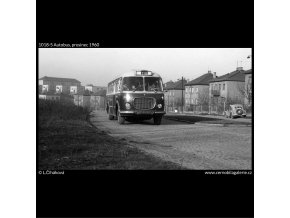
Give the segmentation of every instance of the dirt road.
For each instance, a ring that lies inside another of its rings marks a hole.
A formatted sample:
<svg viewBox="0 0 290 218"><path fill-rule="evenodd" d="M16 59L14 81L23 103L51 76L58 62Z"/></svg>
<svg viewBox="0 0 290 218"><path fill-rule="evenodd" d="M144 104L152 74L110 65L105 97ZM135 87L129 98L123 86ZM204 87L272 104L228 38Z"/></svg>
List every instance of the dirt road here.
<svg viewBox="0 0 290 218"><path fill-rule="evenodd" d="M154 125L152 120L146 121L139 123L131 123L127 122L123 125L119 125L116 120L109 120L107 114L103 111L94 111L91 115L90 121L98 128L105 131L109 134L122 140L126 140L129 144L158 157L167 160L180 164L185 167L192 169L208 170L212 169L219 170L251 170L251 127L247 126L229 126L225 127L212 125L206 125L197 123L193 124L164 119L161 125Z"/></svg>

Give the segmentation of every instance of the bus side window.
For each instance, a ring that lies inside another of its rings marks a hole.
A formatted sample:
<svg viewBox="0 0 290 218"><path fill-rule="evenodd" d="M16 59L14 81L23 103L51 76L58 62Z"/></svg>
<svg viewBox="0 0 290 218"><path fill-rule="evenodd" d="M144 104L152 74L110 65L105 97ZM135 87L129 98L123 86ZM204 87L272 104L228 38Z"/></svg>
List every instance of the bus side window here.
<svg viewBox="0 0 290 218"><path fill-rule="evenodd" d="M118 81L117 90L118 92L122 91L120 90L121 88L121 77Z"/></svg>
<svg viewBox="0 0 290 218"><path fill-rule="evenodd" d="M116 82L113 83L114 93L118 92L117 91L116 84Z"/></svg>
<svg viewBox="0 0 290 218"><path fill-rule="evenodd" d="M123 91L128 91L129 89L127 85L125 84L124 83L122 87Z"/></svg>

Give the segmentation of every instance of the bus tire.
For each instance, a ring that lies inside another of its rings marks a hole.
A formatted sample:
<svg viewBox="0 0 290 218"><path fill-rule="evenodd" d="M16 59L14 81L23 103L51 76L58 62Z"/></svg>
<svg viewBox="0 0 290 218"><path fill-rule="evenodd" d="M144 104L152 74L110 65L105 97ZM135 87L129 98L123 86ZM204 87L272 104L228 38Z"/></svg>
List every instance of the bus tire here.
<svg viewBox="0 0 290 218"><path fill-rule="evenodd" d="M109 115L109 120L113 120L114 118L114 116L113 115Z"/></svg>
<svg viewBox="0 0 290 218"><path fill-rule="evenodd" d="M125 118L121 116L120 115L118 111L118 117L117 115L118 119L118 123L120 124L124 124L125 122Z"/></svg>
<svg viewBox="0 0 290 218"><path fill-rule="evenodd" d="M160 125L161 124L162 116L156 116L152 119L154 119L154 124L156 125Z"/></svg>

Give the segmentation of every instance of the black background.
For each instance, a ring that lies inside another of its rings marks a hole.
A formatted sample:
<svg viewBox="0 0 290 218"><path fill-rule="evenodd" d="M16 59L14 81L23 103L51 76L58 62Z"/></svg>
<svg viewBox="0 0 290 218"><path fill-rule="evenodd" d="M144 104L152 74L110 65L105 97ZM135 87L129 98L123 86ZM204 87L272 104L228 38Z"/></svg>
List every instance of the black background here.
<svg viewBox="0 0 290 218"><path fill-rule="evenodd" d="M189 3L163 1L151 1L118 3L110 2L106 4L95 1L37 1L37 42L70 43L87 43L91 42L100 43L100 47L115 48L143 47L156 48L253 48L254 38L254 1L204 1ZM65 171L65 175L37 175L37 217L61 216L74 217L83 216L98 217L159 217L253 217L254 211L254 175L220 175L212 176L204 175L203 171Z"/></svg>

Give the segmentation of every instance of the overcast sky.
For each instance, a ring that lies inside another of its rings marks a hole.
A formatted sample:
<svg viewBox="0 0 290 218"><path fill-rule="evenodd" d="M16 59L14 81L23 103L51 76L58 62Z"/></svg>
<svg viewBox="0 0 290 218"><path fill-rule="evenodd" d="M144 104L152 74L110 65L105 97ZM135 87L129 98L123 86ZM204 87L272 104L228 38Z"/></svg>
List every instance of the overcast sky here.
<svg viewBox="0 0 290 218"><path fill-rule="evenodd" d="M251 48L160 48L70 48L39 48L39 78L43 76L74 78L79 80L84 85L91 83L95 85L104 86L109 82L121 74L135 69L138 70L142 69L151 70L160 74L164 82L171 80L175 81L183 76L187 79L192 80L205 73L210 69L212 72L216 72L218 76L234 71L237 66L237 60L239 66L241 66L246 70L251 68L251 59L246 59L251 53Z"/></svg>

